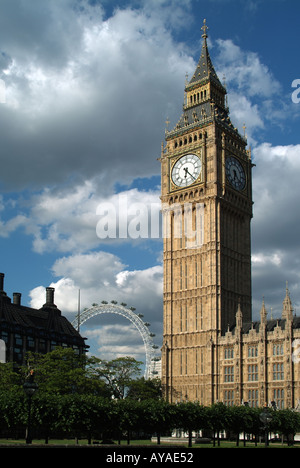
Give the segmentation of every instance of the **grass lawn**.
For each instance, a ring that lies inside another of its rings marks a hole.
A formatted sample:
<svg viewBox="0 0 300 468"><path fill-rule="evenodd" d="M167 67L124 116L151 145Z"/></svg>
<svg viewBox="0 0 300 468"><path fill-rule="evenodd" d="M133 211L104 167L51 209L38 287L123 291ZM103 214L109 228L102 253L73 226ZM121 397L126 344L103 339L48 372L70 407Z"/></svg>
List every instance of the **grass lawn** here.
<svg viewBox="0 0 300 468"><path fill-rule="evenodd" d="M242 440L238 447L236 446L236 442L230 441L220 441L220 445L213 446L212 442L208 444L193 444L192 449L198 448L266 448L265 447L264 443L259 443L256 445L252 442L247 442L245 447ZM82 439L77 442L73 439L66 439L58 440L50 439L48 444L49 448L52 445L61 445L68 446L83 445L87 445L89 441ZM130 441L129 447L140 446L145 445L153 447L163 447L165 443L161 442L160 446L148 439L146 440L134 440ZM9 446L15 446L26 445L24 439L12 440L14 439L0 439L0 449L2 445ZM268 448L300 448L300 447L297 443L293 446L287 446L287 444L275 443L270 443ZM33 440L32 445L45 445L43 439L39 440ZM127 446L127 441L122 439L121 444L123 446ZM111 445L111 447L118 448L118 441L114 441L116 445ZM180 444L180 447L186 448L189 444ZM172 446L172 444L167 443L168 447ZM174 443L174 448L179 446Z"/></svg>

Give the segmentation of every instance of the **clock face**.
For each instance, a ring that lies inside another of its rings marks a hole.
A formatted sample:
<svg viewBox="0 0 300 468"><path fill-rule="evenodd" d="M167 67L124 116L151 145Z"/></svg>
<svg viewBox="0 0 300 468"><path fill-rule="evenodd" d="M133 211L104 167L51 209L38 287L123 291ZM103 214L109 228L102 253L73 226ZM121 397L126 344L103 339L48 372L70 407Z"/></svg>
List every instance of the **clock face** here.
<svg viewBox="0 0 300 468"><path fill-rule="evenodd" d="M177 160L172 169L171 177L174 184L180 187L184 187L193 184L198 178L201 172L202 163L200 159L197 155L193 154L187 154Z"/></svg>
<svg viewBox="0 0 300 468"><path fill-rule="evenodd" d="M226 175L228 180L233 187L237 190L242 190L245 188L246 184L246 176L243 168L241 164L237 159L233 157L230 157L226 159Z"/></svg>

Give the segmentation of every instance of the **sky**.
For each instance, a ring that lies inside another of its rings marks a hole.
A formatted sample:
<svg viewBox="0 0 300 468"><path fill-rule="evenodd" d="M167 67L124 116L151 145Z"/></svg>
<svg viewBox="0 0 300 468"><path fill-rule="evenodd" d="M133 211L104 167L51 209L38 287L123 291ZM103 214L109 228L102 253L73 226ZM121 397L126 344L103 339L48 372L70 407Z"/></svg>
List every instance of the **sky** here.
<svg viewBox="0 0 300 468"><path fill-rule="evenodd" d="M174 127L182 113L186 75L192 76L200 55L203 18L207 21L209 51L219 78L226 83L231 120L243 135L244 124L254 164L253 173L254 216L252 223L252 264L253 320L258 320L263 297L270 317L280 318L287 281L295 313L300 305L300 225L298 200L300 195L300 108L299 25L300 3L293 0L49 0L0 0L0 133L1 149L0 194L0 271L5 273L4 288L8 295L21 291L23 304L39 308L45 303L45 287L55 287L55 303L69 320L73 321L77 313L79 289L81 310L104 300L123 302L144 316L158 346L162 345L162 240L159 234L160 178L159 157L168 119L170 129ZM128 320L112 313L91 319L81 329L92 354L107 360L130 354L141 361L145 359L143 342L138 332Z"/></svg>

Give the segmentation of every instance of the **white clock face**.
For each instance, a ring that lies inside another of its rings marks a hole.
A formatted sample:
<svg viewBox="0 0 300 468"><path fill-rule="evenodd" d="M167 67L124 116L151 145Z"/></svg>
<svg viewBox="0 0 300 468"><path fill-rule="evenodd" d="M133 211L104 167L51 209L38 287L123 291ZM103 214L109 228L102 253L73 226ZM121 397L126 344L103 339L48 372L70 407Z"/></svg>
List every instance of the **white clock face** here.
<svg viewBox="0 0 300 468"><path fill-rule="evenodd" d="M246 182L246 176L243 168L239 161L235 158L234 157L230 157L226 159L226 175L228 180L233 187L237 190L242 190L245 188Z"/></svg>
<svg viewBox="0 0 300 468"><path fill-rule="evenodd" d="M173 183L180 187L184 187L193 184L198 178L201 172L201 168L202 166L200 158L194 154L187 154L182 157L178 160L177 160L172 169L172 173L171 175Z"/></svg>

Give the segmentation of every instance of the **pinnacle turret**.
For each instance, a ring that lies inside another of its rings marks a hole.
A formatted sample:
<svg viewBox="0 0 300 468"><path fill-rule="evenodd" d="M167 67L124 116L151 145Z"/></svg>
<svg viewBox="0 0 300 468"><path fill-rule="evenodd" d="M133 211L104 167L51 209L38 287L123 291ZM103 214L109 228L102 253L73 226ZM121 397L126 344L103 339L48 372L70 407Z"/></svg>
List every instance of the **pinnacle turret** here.
<svg viewBox="0 0 300 468"><path fill-rule="evenodd" d="M293 318L293 309L289 291L288 287L288 283L286 283L286 294L285 298L283 302L282 317L283 319L287 319L292 320Z"/></svg>
<svg viewBox="0 0 300 468"><path fill-rule="evenodd" d="M202 81L206 81L208 78L212 80L219 86L224 89L224 94L226 91L219 79L212 63L209 53L207 43L207 30L208 28L206 24L206 20L204 19L203 27L201 28L204 32L202 35L203 41L201 53L196 69L189 83L186 88L186 90L192 86L196 84L200 84Z"/></svg>

